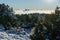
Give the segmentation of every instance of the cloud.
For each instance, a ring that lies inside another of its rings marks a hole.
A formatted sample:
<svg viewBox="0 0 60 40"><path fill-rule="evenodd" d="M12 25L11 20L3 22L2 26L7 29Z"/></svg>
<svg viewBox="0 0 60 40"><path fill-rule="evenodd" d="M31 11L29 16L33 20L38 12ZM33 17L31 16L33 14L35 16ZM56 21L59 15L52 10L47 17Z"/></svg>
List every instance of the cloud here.
<svg viewBox="0 0 60 40"><path fill-rule="evenodd" d="M33 10L27 11L19 10L15 10L15 14L25 14L36 13L40 13L51 14L51 12L54 12L54 10Z"/></svg>

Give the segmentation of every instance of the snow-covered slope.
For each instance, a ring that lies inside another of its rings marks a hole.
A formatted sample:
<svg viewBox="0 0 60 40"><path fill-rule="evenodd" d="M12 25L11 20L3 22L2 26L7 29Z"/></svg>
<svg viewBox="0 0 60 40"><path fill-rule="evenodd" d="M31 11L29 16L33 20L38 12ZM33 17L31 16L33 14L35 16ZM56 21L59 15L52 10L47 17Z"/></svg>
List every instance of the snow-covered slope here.
<svg viewBox="0 0 60 40"><path fill-rule="evenodd" d="M13 29L15 30L8 30L6 31L2 30L4 29L0 30L0 40L31 40L29 36L31 35L27 33L29 32L24 31L24 29L22 28L18 30ZM1 27L1 26L0 25L0 27Z"/></svg>

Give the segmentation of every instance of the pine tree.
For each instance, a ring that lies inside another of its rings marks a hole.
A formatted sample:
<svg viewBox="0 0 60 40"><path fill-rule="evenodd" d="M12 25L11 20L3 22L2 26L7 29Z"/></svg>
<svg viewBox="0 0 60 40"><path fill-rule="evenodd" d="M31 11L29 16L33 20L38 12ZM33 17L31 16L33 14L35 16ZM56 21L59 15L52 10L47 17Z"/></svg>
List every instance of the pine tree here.
<svg viewBox="0 0 60 40"><path fill-rule="evenodd" d="M3 2L3 4L0 4L0 24L2 24L4 26L5 30L10 29L14 20L15 20L14 15L14 13L13 8L12 8L7 5L6 6ZM11 24L11 22L12 22L12 23Z"/></svg>
<svg viewBox="0 0 60 40"><path fill-rule="evenodd" d="M31 37L30 35L31 40L45 40L40 31L42 30L42 25L40 23L39 25L35 27L34 33Z"/></svg>

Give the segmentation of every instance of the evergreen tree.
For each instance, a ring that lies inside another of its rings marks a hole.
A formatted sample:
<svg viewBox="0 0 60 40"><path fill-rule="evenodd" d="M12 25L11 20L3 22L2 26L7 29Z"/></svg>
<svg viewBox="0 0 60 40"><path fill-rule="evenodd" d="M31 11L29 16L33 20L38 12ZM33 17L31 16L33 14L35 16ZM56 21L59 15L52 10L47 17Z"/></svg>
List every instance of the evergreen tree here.
<svg viewBox="0 0 60 40"><path fill-rule="evenodd" d="M14 14L13 8L10 8L7 4L6 6L3 2L3 4L0 4L0 24L2 24L4 26L5 30L10 29L12 26L13 21L15 21L16 20Z"/></svg>
<svg viewBox="0 0 60 40"><path fill-rule="evenodd" d="M39 25L35 27L34 34L30 36L31 40L45 40L44 36L41 34L41 30L43 30L43 27L40 23Z"/></svg>

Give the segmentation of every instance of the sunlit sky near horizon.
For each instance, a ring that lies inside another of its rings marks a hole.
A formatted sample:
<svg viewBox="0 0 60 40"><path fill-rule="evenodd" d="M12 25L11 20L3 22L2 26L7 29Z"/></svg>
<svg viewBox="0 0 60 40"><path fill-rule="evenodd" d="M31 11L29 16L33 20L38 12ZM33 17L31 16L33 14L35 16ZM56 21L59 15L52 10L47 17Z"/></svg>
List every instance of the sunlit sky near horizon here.
<svg viewBox="0 0 60 40"><path fill-rule="evenodd" d="M60 0L0 0L0 4L4 3L7 4L17 10L18 9L27 9L25 8L30 9L55 9L56 6L60 6Z"/></svg>

